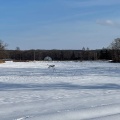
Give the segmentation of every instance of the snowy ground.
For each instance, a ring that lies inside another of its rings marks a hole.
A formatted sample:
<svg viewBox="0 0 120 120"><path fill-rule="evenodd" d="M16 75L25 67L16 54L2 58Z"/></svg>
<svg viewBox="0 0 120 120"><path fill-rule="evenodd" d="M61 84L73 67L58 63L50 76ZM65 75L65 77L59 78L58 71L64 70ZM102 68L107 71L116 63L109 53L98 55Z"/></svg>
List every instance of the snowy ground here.
<svg viewBox="0 0 120 120"><path fill-rule="evenodd" d="M22 63L9 62L0 64L0 120L114 120L120 120L120 64L115 63L111 63L98 61L99 62L30 62ZM48 65L52 65L50 64L55 64L55 69L49 68L48 70Z"/></svg>

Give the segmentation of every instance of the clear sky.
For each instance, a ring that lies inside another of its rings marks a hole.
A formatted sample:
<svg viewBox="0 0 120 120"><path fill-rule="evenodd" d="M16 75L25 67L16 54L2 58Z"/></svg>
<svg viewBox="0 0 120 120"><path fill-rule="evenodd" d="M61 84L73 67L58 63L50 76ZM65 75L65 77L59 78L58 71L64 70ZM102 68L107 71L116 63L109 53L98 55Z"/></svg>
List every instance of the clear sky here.
<svg viewBox="0 0 120 120"><path fill-rule="evenodd" d="M16 49L16 47L21 47L19 48L24 50L29 49L82 49L83 47L87 47L91 49L97 49L109 46L110 43L116 38L120 37L120 0L0 0L0 39L8 44L8 49Z"/></svg>

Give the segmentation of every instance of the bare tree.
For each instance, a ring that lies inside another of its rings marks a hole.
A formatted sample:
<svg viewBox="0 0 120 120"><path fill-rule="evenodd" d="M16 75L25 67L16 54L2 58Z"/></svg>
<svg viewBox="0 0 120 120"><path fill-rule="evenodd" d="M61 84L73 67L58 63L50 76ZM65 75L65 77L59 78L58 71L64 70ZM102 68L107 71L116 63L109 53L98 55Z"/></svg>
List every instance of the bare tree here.
<svg viewBox="0 0 120 120"><path fill-rule="evenodd" d="M6 51L5 50L7 46L7 44L5 44L1 39L0 42L0 59L4 59L8 57L8 55Z"/></svg>
<svg viewBox="0 0 120 120"><path fill-rule="evenodd" d="M110 45L108 48L108 49L119 50L120 50L120 38L116 38Z"/></svg>
<svg viewBox="0 0 120 120"><path fill-rule="evenodd" d="M20 47L16 47L16 50L19 51L20 51Z"/></svg>
<svg viewBox="0 0 120 120"><path fill-rule="evenodd" d="M108 48L109 49L113 50L112 51L112 55L110 56L112 56L112 60L115 62L120 62L120 38L116 38L110 45Z"/></svg>
<svg viewBox="0 0 120 120"><path fill-rule="evenodd" d="M8 45L1 40L0 41L0 50L5 50Z"/></svg>

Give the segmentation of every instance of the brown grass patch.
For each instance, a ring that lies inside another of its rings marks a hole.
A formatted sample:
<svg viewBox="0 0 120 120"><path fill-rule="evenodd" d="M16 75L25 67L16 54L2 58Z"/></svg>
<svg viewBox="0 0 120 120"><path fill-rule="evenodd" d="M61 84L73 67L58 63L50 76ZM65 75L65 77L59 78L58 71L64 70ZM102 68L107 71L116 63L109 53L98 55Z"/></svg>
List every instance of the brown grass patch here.
<svg viewBox="0 0 120 120"><path fill-rule="evenodd" d="M5 63L5 61L4 60L0 60L0 63Z"/></svg>

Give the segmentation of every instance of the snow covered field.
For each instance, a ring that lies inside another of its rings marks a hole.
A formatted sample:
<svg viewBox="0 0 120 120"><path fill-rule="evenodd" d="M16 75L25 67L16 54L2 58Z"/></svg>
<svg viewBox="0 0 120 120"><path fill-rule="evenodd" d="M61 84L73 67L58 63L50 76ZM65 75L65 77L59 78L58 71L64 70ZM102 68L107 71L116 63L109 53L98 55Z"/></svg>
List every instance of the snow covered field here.
<svg viewBox="0 0 120 120"><path fill-rule="evenodd" d="M98 62L22 62L17 62L7 62L0 65L0 120L114 120L120 120L120 64L97 61ZM48 68L48 66L53 64L55 65L55 69L51 68Z"/></svg>

